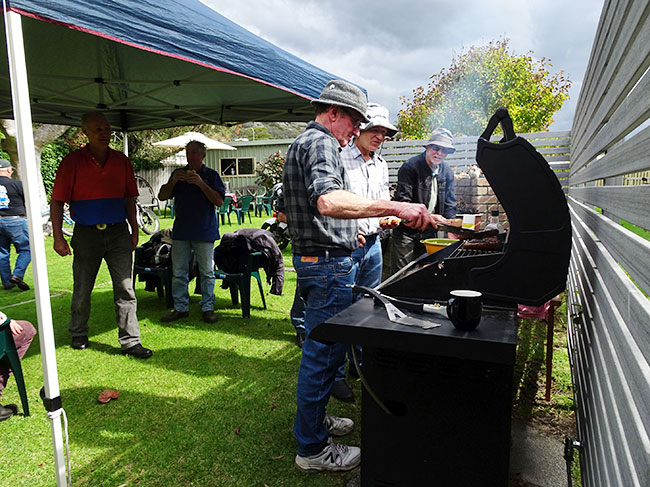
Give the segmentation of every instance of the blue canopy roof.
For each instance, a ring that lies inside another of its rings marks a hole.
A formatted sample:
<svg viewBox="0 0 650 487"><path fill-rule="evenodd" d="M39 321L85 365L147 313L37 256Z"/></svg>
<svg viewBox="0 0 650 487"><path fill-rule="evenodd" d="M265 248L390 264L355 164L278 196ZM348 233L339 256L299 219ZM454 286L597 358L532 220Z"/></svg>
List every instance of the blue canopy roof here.
<svg viewBox="0 0 650 487"><path fill-rule="evenodd" d="M297 121L310 119L314 116L309 101L317 97L327 81L335 77L247 31L196 0L101 0L93 3L76 0L7 0L7 8L23 15L23 32L34 122L78 125L81 114L89 110L104 110L115 129L136 130L202 123L224 124L251 121ZM13 118L5 48L0 56L0 118Z"/></svg>

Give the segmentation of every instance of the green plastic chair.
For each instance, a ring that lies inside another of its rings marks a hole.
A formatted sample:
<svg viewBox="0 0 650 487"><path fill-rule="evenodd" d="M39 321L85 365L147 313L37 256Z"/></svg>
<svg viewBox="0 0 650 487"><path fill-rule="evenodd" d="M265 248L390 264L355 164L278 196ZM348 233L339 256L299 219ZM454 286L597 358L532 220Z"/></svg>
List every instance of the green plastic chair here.
<svg viewBox="0 0 650 487"><path fill-rule="evenodd" d="M271 213L271 206L272 194L264 194L266 195L256 196L255 209L255 216L262 216L264 211L268 217Z"/></svg>
<svg viewBox="0 0 650 487"><path fill-rule="evenodd" d="M246 214L248 215L249 221L252 225L252 221L250 216L251 206L252 202L254 198L252 195L242 195L238 200L237 207L233 208L237 215L238 225L239 225L245 221Z"/></svg>
<svg viewBox="0 0 650 487"><path fill-rule="evenodd" d="M24 415L30 416L26 389L20 360L9 324L10 320L6 320L0 327L0 361L6 357L9 363L9 366L15 378L22 404Z"/></svg>
<svg viewBox="0 0 650 487"><path fill-rule="evenodd" d="M230 214L233 210L232 206L233 204L233 200L231 196L225 196L222 205L218 208L218 213L221 219L221 224L224 225L226 215L228 218L228 224L231 225ZM238 219L239 222L239 216Z"/></svg>
<svg viewBox="0 0 650 487"><path fill-rule="evenodd" d="M241 299L242 318L250 318L250 308L251 280L253 278L257 279L258 286L264 309L267 309L259 268L262 266L263 252L254 252L244 257L246 260L242 271L238 273L229 273L219 269L215 265L215 279L227 281L233 305L237 305Z"/></svg>

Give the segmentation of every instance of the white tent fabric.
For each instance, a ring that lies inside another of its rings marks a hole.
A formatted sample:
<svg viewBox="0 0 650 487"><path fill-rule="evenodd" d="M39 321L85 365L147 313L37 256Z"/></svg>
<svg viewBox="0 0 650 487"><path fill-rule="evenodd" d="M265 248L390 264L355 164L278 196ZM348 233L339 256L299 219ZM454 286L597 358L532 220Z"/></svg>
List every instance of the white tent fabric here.
<svg viewBox="0 0 650 487"><path fill-rule="evenodd" d="M62 411L58 381L49 286L38 196L38 178L31 122L79 125L81 115L88 110L103 110L114 128L123 131L207 123L237 123L253 120L297 121L310 119L314 114L309 103L333 76L281 50L229 21L196 0L99 0L95 2L72 0L3 0L7 58L0 52L0 118L14 118L17 126L18 151L25 190L46 400L49 405L57 486L67 486L60 415Z"/></svg>
<svg viewBox="0 0 650 487"><path fill-rule="evenodd" d="M236 148L216 140L210 138L198 132L186 132L185 134L153 143L154 146L175 148L184 147L191 141L197 141L203 143L207 149L232 150L236 150Z"/></svg>

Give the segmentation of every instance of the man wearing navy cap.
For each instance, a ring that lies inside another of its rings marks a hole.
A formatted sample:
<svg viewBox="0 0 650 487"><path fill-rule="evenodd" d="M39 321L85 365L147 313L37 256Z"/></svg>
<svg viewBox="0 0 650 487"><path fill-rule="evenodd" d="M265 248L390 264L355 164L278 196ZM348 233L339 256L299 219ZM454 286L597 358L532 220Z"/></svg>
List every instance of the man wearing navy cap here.
<svg viewBox="0 0 650 487"><path fill-rule="evenodd" d="M29 285L22 279L31 260L31 256L24 195L22 182L11 178L13 169L10 162L4 159L0 159L0 275L4 289L11 289L15 286L22 290L29 290ZM17 256L13 271L11 270L10 255L11 244L16 248Z"/></svg>

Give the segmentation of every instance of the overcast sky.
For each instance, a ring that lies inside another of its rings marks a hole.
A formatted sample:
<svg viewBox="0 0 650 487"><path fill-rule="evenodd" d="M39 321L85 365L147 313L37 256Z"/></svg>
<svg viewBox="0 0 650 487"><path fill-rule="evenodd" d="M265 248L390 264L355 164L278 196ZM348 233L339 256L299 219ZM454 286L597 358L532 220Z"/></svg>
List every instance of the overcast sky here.
<svg viewBox="0 0 650 487"><path fill-rule="evenodd" d="M569 130L604 0L423 0L367 1L331 0L201 0L234 22L280 47L337 76L358 84L367 90L369 100L389 107L391 120L395 121L402 106L401 97L410 97L414 88L426 85L431 75L449 67L453 56L470 45L485 45L490 41L505 37L510 39L511 52L522 55L532 51L534 57L551 59L553 73L562 70L573 83L569 93L570 98L556 115L552 130Z"/></svg>

